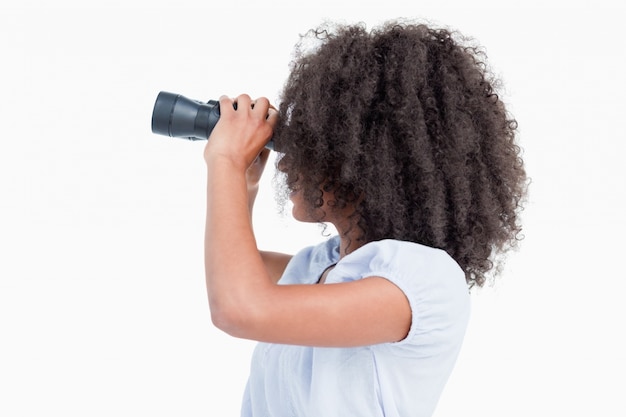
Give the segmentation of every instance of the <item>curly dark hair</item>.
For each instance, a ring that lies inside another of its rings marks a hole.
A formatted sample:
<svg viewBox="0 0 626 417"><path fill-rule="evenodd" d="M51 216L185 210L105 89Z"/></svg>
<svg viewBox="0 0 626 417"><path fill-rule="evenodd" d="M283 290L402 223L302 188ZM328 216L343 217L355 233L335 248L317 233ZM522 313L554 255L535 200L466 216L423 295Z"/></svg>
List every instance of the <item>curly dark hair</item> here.
<svg viewBox="0 0 626 417"><path fill-rule="evenodd" d="M353 225L359 229L362 243L388 238L415 242L444 250L464 269L469 286L484 286L489 271L498 272L502 254L515 246L520 238L519 214L526 192L526 176L520 148L516 143L517 123L508 113L496 92L499 81L490 73L484 50L458 32L421 23L391 21L367 32L364 24L346 25L325 24L304 34L296 46L290 74L282 91L279 104L280 122L274 134L275 147L280 151L278 167L286 176L286 191L297 185L311 209L323 207L322 189L334 192L336 207L357 204ZM317 43L312 51L304 51L310 40Z"/></svg>

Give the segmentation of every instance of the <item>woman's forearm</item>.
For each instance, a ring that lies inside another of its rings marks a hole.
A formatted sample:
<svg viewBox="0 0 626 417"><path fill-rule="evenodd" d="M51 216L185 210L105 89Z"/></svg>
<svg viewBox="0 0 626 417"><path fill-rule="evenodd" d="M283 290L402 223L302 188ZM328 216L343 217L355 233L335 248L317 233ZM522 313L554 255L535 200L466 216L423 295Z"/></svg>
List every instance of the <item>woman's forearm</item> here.
<svg viewBox="0 0 626 417"><path fill-rule="evenodd" d="M220 328L230 333L240 323L249 319L249 315L254 308L254 299L271 284L270 278L257 247L252 229L245 169L237 166L235 162L219 155L208 160L206 229L205 234L205 266L207 293L213 322Z"/></svg>

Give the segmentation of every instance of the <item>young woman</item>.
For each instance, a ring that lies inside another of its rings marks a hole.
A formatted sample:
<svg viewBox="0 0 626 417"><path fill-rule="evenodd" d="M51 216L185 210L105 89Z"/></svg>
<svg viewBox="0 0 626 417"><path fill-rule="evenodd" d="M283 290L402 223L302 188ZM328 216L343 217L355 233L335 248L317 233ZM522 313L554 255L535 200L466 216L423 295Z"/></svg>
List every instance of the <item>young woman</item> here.
<svg viewBox="0 0 626 417"><path fill-rule="evenodd" d="M205 148L208 177L205 258L208 296L213 323L228 334L261 342L255 350L242 408L242 416L431 416L459 352L469 316L469 287L482 284L498 265L498 255L515 245L520 228L518 214L525 191L525 174L515 136L516 124L497 95L482 52L457 33L420 24L391 22L368 32L363 25L325 26L309 32L299 46L277 110L264 98L220 97L221 116ZM301 249L295 256L258 251L251 222L251 211L268 153L264 147L271 137L280 155L278 166L293 204L293 215L298 221L331 223L339 233L320 245ZM306 52L303 47L311 38L319 42L315 49Z"/></svg>

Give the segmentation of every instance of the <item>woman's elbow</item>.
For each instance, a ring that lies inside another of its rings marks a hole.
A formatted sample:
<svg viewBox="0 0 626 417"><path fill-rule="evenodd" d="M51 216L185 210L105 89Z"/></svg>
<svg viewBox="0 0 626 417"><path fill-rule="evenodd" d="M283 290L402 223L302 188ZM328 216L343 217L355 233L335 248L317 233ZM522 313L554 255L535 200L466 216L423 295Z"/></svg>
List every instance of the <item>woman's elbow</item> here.
<svg viewBox="0 0 626 417"><path fill-rule="evenodd" d="M252 332L255 326L255 316L249 309L233 306L211 306L211 320L214 326L224 332L234 337L250 339L252 336Z"/></svg>

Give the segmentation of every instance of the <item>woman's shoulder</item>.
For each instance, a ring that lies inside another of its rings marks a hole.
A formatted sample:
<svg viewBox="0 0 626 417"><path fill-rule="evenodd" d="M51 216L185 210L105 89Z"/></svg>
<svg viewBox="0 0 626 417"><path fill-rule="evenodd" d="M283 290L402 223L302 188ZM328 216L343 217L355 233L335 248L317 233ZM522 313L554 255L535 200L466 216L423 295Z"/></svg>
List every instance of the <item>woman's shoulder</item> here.
<svg viewBox="0 0 626 417"><path fill-rule="evenodd" d="M375 272L376 270L400 273L415 273L422 275L437 273L443 273L456 275L460 274L464 275L463 271L453 258L443 250L414 242L391 239L385 239L367 243L345 257L341 262L360 265Z"/></svg>
<svg viewBox="0 0 626 417"><path fill-rule="evenodd" d="M380 277L389 280L402 290L410 301L414 312L426 308L430 308L429 304L461 306L467 304L469 297L469 291L464 272L455 260L446 251L417 243L391 239L369 242L343 258L327 278L327 282L347 282L372 277Z"/></svg>
<svg viewBox="0 0 626 417"><path fill-rule="evenodd" d="M409 302L412 313L412 323L408 334L401 344L422 343L416 338L420 335L430 334L425 338L434 338L429 330L446 328L445 337L450 341L461 341L467 324L470 306L470 294L464 272L455 260L444 250L413 242L389 239L368 243L342 259L333 272L335 282L342 282L373 277L384 278L396 285L404 294ZM329 274L327 282L332 278Z"/></svg>

